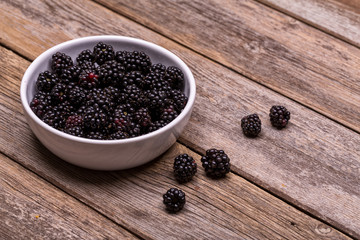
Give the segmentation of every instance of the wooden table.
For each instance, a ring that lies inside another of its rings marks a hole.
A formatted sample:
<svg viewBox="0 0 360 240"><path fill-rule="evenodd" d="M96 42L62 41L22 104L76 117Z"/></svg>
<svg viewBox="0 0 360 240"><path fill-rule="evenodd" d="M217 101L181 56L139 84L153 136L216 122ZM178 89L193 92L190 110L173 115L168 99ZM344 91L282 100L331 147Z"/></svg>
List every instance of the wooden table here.
<svg viewBox="0 0 360 240"><path fill-rule="evenodd" d="M245 239L360 239L360 0L220 0L200 1L162 0L152 1L130 0L117 1L113 0L78 1L2 0L0 4L0 134L1 157L0 172L0 239ZM144 166L125 171L103 172L87 170L68 164L52 154L34 137L24 118L19 95L20 81L28 65L45 50L61 42L80 37L103 34L131 36L154 42L177 54L191 67L197 83L197 98L192 117L180 139L161 157ZM224 179L214 180L205 176L199 157L211 147L224 149L231 159L231 173ZM200 169L192 182L178 185L172 174L173 158L181 153L187 153L196 159ZM187 195L186 207L177 214L168 214L164 209L161 196L169 187L180 187ZM268 117L270 107L277 104L284 105L291 111L292 117L288 127L280 131L271 127ZM239 123L243 116L256 112L262 118L262 135L254 139L244 137Z"/></svg>

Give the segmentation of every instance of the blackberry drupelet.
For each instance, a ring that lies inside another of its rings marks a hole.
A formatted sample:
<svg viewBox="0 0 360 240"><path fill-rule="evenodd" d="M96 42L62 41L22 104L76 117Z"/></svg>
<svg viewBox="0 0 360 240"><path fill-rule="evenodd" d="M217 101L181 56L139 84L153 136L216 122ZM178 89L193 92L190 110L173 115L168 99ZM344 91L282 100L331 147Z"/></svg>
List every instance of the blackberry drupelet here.
<svg viewBox="0 0 360 240"><path fill-rule="evenodd" d="M84 50L80 53L76 59L76 61L78 65L81 65L88 62L93 63L94 61L94 56L91 50L89 49L85 49L87 50Z"/></svg>
<svg viewBox="0 0 360 240"><path fill-rule="evenodd" d="M124 51L117 51L115 55L115 59L125 67L127 71L140 71L145 74L150 70L151 65L151 61L148 55L143 52L133 51L134 52Z"/></svg>
<svg viewBox="0 0 360 240"><path fill-rule="evenodd" d="M226 174L230 172L230 160L223 150L211 149L210 149L206 151L206 155L201 158L202 165L204 168L207 175L213 178L220 178L225 176Z"/></svg>
<svg viewBox="0 0 360 240"><path fill-rule="evenodd" d="M69 67L73 66L73 62L70 56L69 56L64 53L62 53L58 52L52 55L51 63L51 67L54 72L55 73L59 75L60 75L63 70Z"/></svg>
<svg viewBox="0 0 360 240"><path fill-rule="evenodd" d="M180 183L184 183L190 181L193 177L197 171L197 165L195 161L192 157L187 154L181 154L175 158L173 168L175 177Z"/></svg>
<svg viewBox="0 0 360 240"><path fill-rule="evenodd" d="M49 92L51 91L54 86L58 83L59 83L59 79L56 74L54 74L48 71L45 71L40 73L36 82L37 89L40 91Z"/></svg>
<svg viewBox="0 0 360 240"><path fill-rule="evenodd" d="M115 53L113 47L102 42L100 42L94 47L93 52L93 58L96 63L100 65L101 65L107 61L113 60L115 56Z"/></svg>
<svg viewBox="0 0 360 240"><path fill-rule="evenodd" d="M283 106L272 106L269 113L271 124L275 127L279 129L285 128L287 124L290 119L290 112Z"/></svg>
<svg viewBox="0 0 360 240"><path fill-rule="evenodd" d="M185 195L185 194L183 191L176 188L170 188L163 196L163 203L165 204L167 211L174 213L175 213L181 210L184 206L186 202Z"/></svg>
<svg viewBox="0 0 360 240"><path fill-rule="evenodd" d="M244 134L249 137L256 137L261 131L261 121L258 115L256 114L252 114L247 116L246 116L241 119L241 126Z"/></svg>

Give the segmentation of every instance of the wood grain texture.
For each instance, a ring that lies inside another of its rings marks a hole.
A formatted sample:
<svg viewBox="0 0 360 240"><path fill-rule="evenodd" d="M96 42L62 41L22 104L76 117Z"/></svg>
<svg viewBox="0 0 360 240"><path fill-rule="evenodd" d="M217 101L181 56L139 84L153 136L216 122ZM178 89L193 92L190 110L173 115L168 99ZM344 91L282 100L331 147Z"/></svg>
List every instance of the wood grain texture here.
<svg viewBox="0 0 360 240"><path fill-rule="evenodd" d="M147 239L335 239L351 239L327 225L309 216L262 190L240 177L232 173L228 174L226 178L218 180L213 180L206 177L203 169L199 166L198 172L191 182L179 185L174 179L172 171L173 160L179 153L186 153L194 157L200 166L200 156L182 145L177 143L160 158L142 167L124 171L108 172L93 171L80 168L66 163L52 154L44 148L31 133L26 124L23 116L16 114L22 110L19 100L11 100L11 96L18 87L18 81L5 91L1 88L1 95L0 116L7 116L0 118L0 123L6 130L11 127L13 131L2 132L0 140L0 151L12 157L16 161L37 173L63 190L140 236ZM162 195L169 187L180 187L186 193L187 201L184 209L179 214L167 214L162 203ZM21 70L27 65L26 61L6 50L0 48L0 57L6 61L11 60L5 68L0 69L1 77L4 71ZM23 174L27 185L19 189L19 194L31 190L32 178ZM45 192L49 192L49 201L59 201L60 197L51 195L51 190L39 185ZM13 170L3 177L10 183ZM4 80L11 83L14 79L5 76ZM11 170L8 162L3 168ZM12 138L13 144L7 144ZM20 71L16 74L21 75Z"/></svg>
<svg viewBox="0 0 360 240"><path fill-rule="evenodd" d="M298 19L316 27L326 32L352 44L360 48L360 1L356 0L346 1L329 0L325 1L319 0L294 0L290 1L284 0L257 0L268 5Z"/></svg>
<svg viewBox="0 0 360 240"><path fill-rule="evenodd" d="M1 218L0 229L0 233L1 239L11 240L14 239L138 239L127 231L111 221L57 188L25 169L2 154L0 154L0 214Z"/></svg>
<svg viewBox="0 0 360 240"><path fill-rule="evenodd" d="M128 0L119 2L114 0L95 0L120 13L145 25L150 28L207 56L212 59L241 73L252 79L333 119L355 130L360 133L360 66L360 49L332 37L305 24L254 1L250 0L240 1L235 0L187 1L178 0L174 1L162 0L154 2Z"/></svg>
<svg viewBox="0 0 360 240"><path fill-rule="evenodd" d="M32 59L50 46L63 40L55 38L58 35L65 36L69 39L74 37L97 34L103 34L105 28L107 34L127 35L142 38L161 45L177 54L191 67L197 81L197 100L192 118L180 141L201 152L210 147L224 148L232 158L233 170L304 209L355 236L359 236L358 226L360 222L358 205L360 193L359 186L360 154L357 148L360 142L359 135L293 102L245 78L230 70L204 58L185 48L180 46L153 32L90 2L66 2L58 6L56 2L45 6L42 2L32 1L25 9L7 6L9 11L16 16L17 21L27 24L25 28L31 28L34 36L38 34L39 41L27 43L21 36L21 31L15 28L7 29L6 36L15 35L11 42L21 44L13 48ZM292 113L291 123L288 128L281 131L272 128L267 119L268 111L272 104L286 104ZM253 112L258 112L263 120L263 132L259 139L247 139L242 136L240 126L240 117ZM16 100L17 88L22 73L19 69L17 77L11 78L7 88L14 90L5 92L12 98ZM60 29L63 19L72 15L72 25ZM11 132L7 141L24 137L21 133ZM7 113L21 118L21 112L14 110ZM5 69L3 79L7 79L7 73L17 71ZM9 151L10 156L18 159L16 153ZM51 15L48 9L56 9L56 14ZM89 23L86 18L91 14L93 22ZM43 24L51 19L52 27ZM19 123L22 129L27 127L25 123ZM4 106L13 105L4 100ZM94 21L99 28L94 27ZM21 11L29 13L24 15ZM11 62L10 58L5 62Z"/></svg>

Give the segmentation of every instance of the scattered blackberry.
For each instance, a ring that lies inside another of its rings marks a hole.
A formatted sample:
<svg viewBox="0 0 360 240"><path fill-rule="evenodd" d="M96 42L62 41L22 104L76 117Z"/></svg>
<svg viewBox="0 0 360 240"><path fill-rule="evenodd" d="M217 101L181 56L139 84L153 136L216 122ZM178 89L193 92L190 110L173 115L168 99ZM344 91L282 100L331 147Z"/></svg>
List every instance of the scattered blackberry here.
<svg viewBox="0 0 360 240"><path fill-rule="evenodd" d="M94 47L93 51L93 55L94 61L100 65L101 65L107 61L113 60L115 55L115 53L112 46L110 45L108 45L102 42L100 42Z"/></svg>
<svg viewBox="0 0 360 240"><path fill-rule="evenodd" d="M249 137L256 137L261 131L261 121L258 115L256 114L252 114L247 116L246 116L241 119L241 126L244 134Z"/></svg>
<svg viewBox="0 0 360 240"><path fill-rule="evenodd" d="M150 126L151 122L151 117L149 112L147 108L141 108L137 110L132 116L133 121L137 123L141 126L142 129L146 129Z"/></svg>
<svg viewBox="0 0 360 240"><path fill-rule="evenodd" d="M52 107L52 99L49 93L43 92L42 93L41 91L36 94L30 103L30 107L35 114L40 118L42 118L45 113L49 111Z"/></svg>
<svg viewBox="0 0 360 240"><path fill-rule="evenodd" d="M272 106L269 113L271 124L279 129L286 127L287 124L290 119L290 113L285 107L281 106Z"/></svg>
<svg viewBox="0 0 360 240"><path fill-rule="evenodd" d="M64 53L56 52L58 53L53 54L51 61L51 67L53 71L59 75L60 75L63 70L69 67L73 66L73 62L70 56L69 56Z"/></svg>
<svg viewBox="0 0 360 240"><path fill-rule="evenodd" d="M211 149L210 149L206 151L206 155L201 158L202 165L204 168L207 175L213 178L217 178L224 177L230 170L230 160L223 150Z"/></svg>
<svg viewBox="0 0 360 240"><path fill-rule="evenodd" d="M63 83L58 83L52 88L51 95L53 101L58 103L63 102L66 100L67 100L67 96L66 91L67 85Z"/></svg>
<svg viewBox="0 0 360 240"><path fill-rule="evenodd" d="M186 154L181 154L175 158L174 164L173 168L175 177L180 183L182 183L190 181L197 171L197 165L194 159L190 156Z"/></svg>
<svg viewBox="0 0 360 240"><path fill-rule="evenodd" d="M151 61L148 55L143 52L133 51L134 52L124 51L118 51L120 52L116 52L115 59L125 67L127 71L140 71L144 73L147 73L150 69L151 65Z"/></svg>
<svg viewBox="0 0 360 240"><path fill-rule="evenodd" d="M186 201L185 197L185 193L183 191L176 188L170 188L163 196L163 203L165 204L166 208L169 212L175 213L181 210L184 206Z"/></svg>
<svg viewBox="0 0 360 240"><path fill-rule="evenodd" d="M85 49L87 50L84 50L80 53L76 59L76 61L78 65L81 65L88 62L93 63L94 61L94 56L91 50L89 49Z"/></svg>
<svg viewBox="0 0 360 240"><path fill-rule="evenodd" d="M103 87L104 86L110 86L108 85L116 86L120 85L121 82L124 76L124 74L125 68L119 63L114 60L110 61L108 61L102 65L101 66L99 70L99 79Z"/></svg>
<svg viewBox="0 0 360 240"><path fill-rule="evenodd" d="M59 80L56 74L54 74L48 71L46 71L40 73L36 82L37 89L40 91L48 92L52 91L51 90L55 85L55 84L59 83Z"/></svg>
<svg viewBox="0 0 360 240"><path fill-rule="evenodd" d="M160 116L160 119L167 123L169 123L175 119L178 115L178 113L177 113L172 105L169 106L165 108Z"/></svg>
<svg viewBox="0 0 360 240"><path fill-rule="evenodd" d="M172 88L177 89L182 89L184 82L184 75L182 71L177 67L173 66L169 66L171 67L168 67L165 73L164 79L167 81L168 81Z"/></svg>

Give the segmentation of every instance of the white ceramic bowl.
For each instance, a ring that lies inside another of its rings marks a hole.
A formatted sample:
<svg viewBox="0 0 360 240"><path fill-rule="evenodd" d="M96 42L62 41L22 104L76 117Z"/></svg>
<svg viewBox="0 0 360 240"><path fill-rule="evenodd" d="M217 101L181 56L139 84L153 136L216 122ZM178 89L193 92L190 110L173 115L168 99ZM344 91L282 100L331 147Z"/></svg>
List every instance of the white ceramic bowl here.
<svg viewBox="0 0 360 240"><path fill-rule="evenodd" d="M20 94L25 116L31 129L40 141L52 152L59 157L75 165L91 169L102 170L116 170L132 168L148 162L165 152L176 140L182 132L190 117L195 99L196 86L194 78L190 70L182 60L169 51L155 44L142 40L128 37L116 36L92 36L68 41L53 47L43 53L33 61L24 74L21 84ZM156 131L138 137L119 140L95 140L73 136L55 129L46 124L37 117L30 108L29 104L34 96L36 89L35 83L40 72L50 69L50 60L52 55L57 52L63 52L75 59L80 52L85 49L92 49L100 41L113 46L115 50L143 51L149 55L153 63L161 63L167 66L175 66L179 68L183 71L185 78L185 85L184 92L188 97L188 101L185 107L179 116L166 126Z"/></svg>

